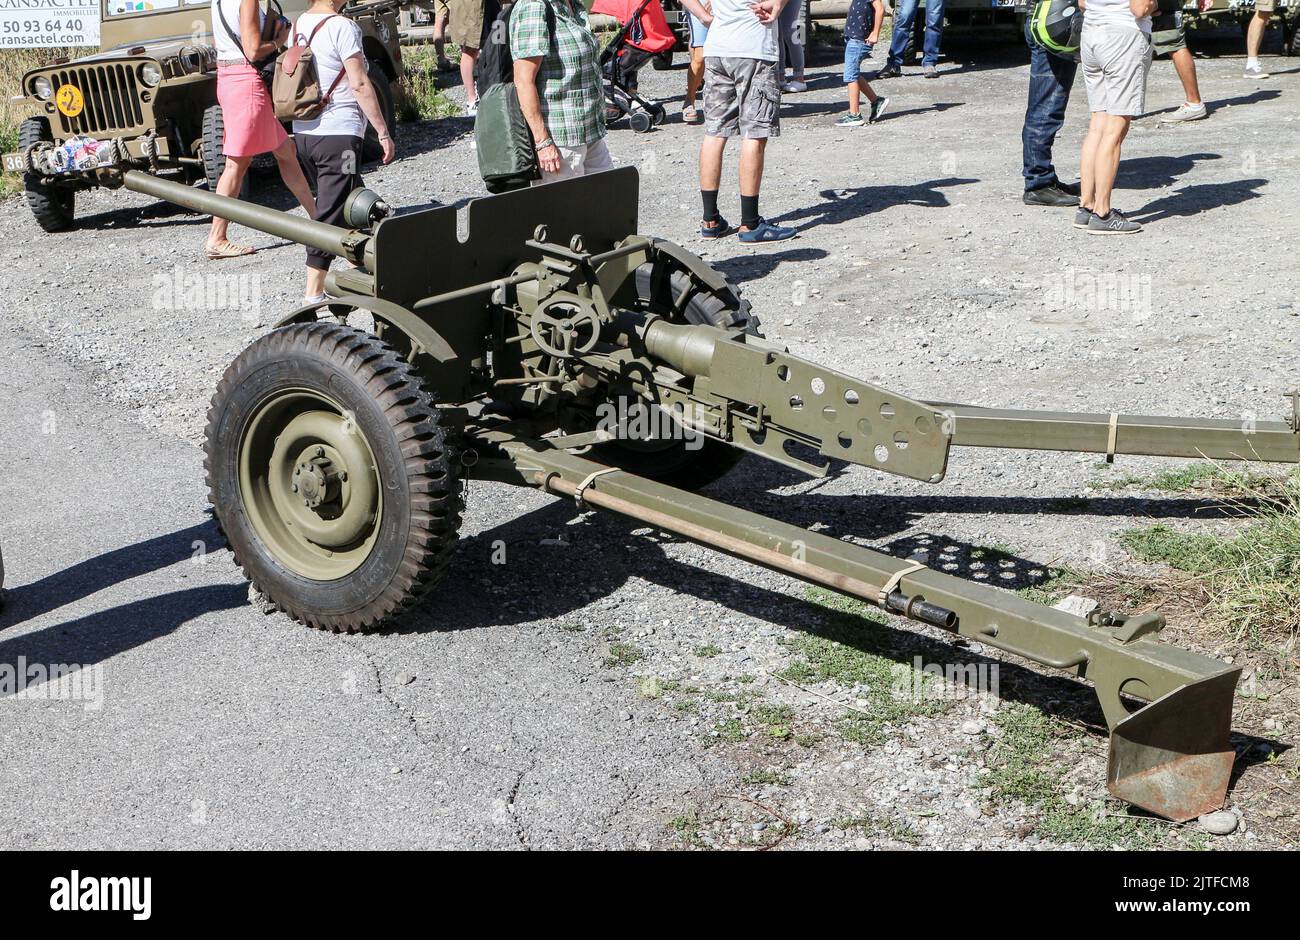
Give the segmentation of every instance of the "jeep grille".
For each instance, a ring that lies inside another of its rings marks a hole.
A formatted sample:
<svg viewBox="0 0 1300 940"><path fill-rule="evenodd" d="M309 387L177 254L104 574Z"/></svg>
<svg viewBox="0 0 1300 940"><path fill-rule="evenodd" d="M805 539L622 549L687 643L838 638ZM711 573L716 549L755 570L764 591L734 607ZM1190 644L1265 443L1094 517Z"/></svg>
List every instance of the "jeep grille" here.
<svg viewBox="0 0 1300 940"><path fill-rule="evenodd" d="M72 84L83 93L84 108L78 116L69 118L56 110L53 116L58 120L64 135L81 134L94 135L108 132L116 136L145 131L139 85L134 64L110 63L67 68L49 73L50 80L56 89L64 84Z"/></svg>

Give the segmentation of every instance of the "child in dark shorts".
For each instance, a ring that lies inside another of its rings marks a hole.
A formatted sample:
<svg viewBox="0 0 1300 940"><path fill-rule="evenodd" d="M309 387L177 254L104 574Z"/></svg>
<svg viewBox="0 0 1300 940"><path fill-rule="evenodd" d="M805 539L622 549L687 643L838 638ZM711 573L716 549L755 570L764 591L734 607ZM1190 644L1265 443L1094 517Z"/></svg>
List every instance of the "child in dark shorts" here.
<svg viewBox="0 0 1300 940"><path fill-rule="evenodd" d="M847 89L849 111L836 122L837 126L862 126L867 123L874 123L885 111L889 102L888 98L878 96L861 73L861 62L871 56L874 45L878 38L883 15L883 0L852 0L844 27L845 49L843 79ZM860 97L864 93L870 103L870 117L864 118L860 111Z"/></svg>

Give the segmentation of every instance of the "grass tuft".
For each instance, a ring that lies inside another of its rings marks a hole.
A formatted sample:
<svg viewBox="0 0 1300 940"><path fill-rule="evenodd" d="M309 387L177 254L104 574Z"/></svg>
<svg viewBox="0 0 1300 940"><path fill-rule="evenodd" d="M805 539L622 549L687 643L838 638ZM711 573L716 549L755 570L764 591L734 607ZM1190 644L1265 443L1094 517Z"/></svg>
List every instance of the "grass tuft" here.
<svg viewBox="0 0 1300 940"><path fill-rule="evenodd" d="M405 75L402 92L398 96L397 116L399 121L433 120L458 115L461 109L450 97L440 83L435 52L431 45L412 47L402 50ZM448 57L455 63L459 54L450 44L447 53Z"/></svg>
<svg viewBox="0 0 1300 940"><path fill-rule="evenodd" d="M1162 562L1189 575L1205 595L1210 616L1226 626L1234 640L1255 648L1292 649L1300 635L1300 474L1263 478L1247 473L1235 474L1216 468L1216 480L1232 490L1224 501L1250 518L1246 527L1230 537L1180 532L1162 524L1121 533L1120 543L1137 558L1147 562Z"/></svg>

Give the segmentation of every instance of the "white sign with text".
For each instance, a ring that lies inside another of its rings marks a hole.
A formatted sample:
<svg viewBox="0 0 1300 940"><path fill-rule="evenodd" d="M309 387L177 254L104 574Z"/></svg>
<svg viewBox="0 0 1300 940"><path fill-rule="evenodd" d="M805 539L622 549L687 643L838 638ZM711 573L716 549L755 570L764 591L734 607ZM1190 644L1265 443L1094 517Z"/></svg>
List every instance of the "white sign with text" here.
<svg viewBox="0 0 1300 940"><path fill-rule="evenodd" d="M98 0L0 0L0 48L87 46L99 46L100 10Z"/></svg>

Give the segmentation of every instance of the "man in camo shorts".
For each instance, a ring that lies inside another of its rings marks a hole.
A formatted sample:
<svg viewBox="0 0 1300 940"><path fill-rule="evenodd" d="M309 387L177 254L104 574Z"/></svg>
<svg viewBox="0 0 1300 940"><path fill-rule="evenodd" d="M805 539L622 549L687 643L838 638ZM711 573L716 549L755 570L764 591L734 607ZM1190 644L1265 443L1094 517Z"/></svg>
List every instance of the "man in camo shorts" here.
<svg viewBox="0 0 1300 940"><path fill-rule="evenodd" d="M713 0L708 10L697 0L683 0L683 6L709 27L705 45L705 128L700 154L700 186L703 208L700 236L716 239L735 232L717 210L724 149L729 138L741 136L740 173L741 217L738 239L745 242L769 242L792 238L797 231L765 221L757 211L767 140L779 135L778 30L777 19L787 0Z"/></svg>

